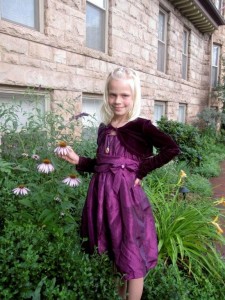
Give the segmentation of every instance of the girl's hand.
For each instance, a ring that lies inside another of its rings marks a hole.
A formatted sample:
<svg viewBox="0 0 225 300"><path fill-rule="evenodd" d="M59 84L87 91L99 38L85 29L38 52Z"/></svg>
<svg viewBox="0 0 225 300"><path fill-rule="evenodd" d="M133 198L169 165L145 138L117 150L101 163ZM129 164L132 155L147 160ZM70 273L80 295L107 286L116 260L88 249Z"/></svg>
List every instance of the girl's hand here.
<svg viewBox="0 0 225 300"><path fill-rule="evenodd" d="M134 187L139 185L140 187L141 183L141 180L137 178L136 178L134 183Z"/></svg>
<svg viewBox="0 0 225 300"><path fill-rule="evenodd" d="M67 155L59 155L59 157L67 161L72 164L77 165L79 162L79 157L74 151L71 147L70 149L69 147Z"/></svg>

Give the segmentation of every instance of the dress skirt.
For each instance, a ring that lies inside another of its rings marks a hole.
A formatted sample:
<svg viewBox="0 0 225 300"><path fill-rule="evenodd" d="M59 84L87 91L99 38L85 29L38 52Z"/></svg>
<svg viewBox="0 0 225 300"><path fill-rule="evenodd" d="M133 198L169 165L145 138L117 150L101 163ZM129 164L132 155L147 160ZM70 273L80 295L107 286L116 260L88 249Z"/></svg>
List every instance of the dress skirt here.
<svg viewBox="0 0 225 300"><path fill-rule="evenodd" d="M128 152L120 143L116 135L108 134L103 144L98 146L97 157L97 164L95 168L95 172L91 180L82 216L82 222L81 233L83 238L87 238L87 251L92 254L96 247L99 254L107 252L114 262L118 271L122 274L126 280L134 279L144 277L151 268L156 267L158 254L157 247L157 239L154 219L149 201L140 184L134 187L134 182L136 178L136 174L140 161L138 157Z"/></svg>

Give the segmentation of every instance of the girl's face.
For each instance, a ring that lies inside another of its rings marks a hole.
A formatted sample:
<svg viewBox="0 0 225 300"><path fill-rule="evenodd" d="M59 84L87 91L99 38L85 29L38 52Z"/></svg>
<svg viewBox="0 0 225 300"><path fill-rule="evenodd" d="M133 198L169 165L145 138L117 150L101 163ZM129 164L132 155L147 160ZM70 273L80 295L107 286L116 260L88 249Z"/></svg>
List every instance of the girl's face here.
<svg viewBox="0 0 225 300"><path fill-rule="evenodd" d="M117 79L113 79L109 82L108 89L108 103L114 114L114 117L127 117L130 111L132 110L133 106L133 96L131 88L129 83L129 79L123 79L115 80Z"/></svg>

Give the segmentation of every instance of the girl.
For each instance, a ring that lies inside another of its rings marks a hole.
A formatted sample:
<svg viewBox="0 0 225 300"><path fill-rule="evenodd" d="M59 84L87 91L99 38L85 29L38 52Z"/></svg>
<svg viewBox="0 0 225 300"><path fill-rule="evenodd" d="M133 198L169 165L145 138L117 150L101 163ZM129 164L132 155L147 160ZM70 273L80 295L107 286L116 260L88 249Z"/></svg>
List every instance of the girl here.
<svg viewBox="0 0 225 300"><path fill-rule="evenodd" d="M88 238L87 249L91 254L96 246L99 253L107 252L111 257L118 271L124 275L124 280L128 282L120 291L120 296L125 297L126 293L129 300L140 300L142 295L144 278L150 268L156 267L157 259L157 239L154 220L149 202L141 186L141 179L153 170L162 166L179 153L179 148L171 138L156 128L149 120L138 117L140 112L141 104L141 98L140 81L136 72L132 69L120 67L110 73L106 81L104 99L102 110L103 122L98 129L98 145L97 154L95 159L80 157L71 149L67 155L62 155L62 158L77 166L77 171L93 172L82 217L82 236ZM159 149L159 153L153 157L153 146Z"/></svg>

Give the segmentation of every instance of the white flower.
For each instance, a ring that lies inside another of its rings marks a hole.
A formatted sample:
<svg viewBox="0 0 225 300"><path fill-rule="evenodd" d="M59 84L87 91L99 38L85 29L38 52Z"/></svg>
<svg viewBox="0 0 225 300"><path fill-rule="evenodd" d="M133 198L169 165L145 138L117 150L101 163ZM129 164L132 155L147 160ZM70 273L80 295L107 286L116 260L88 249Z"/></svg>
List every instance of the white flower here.
<svg viewBox="0 0 225 300"><path fill-rule="evenodd" d="M57 196L53 199L56 201L60 203L61 202L62 202L60 198L60 197Z"/></svg>
<svg viewBox="0 0 225 300"><path fill-rule="evenodd" d="M12 192L16 195L27 195L30 190L23 185L19 185L18 187L12 190Z"/></svg>
<svg viewBox="0 0 225 300"><path fill-rule="evenodd" d="M27 153L23 153L21 154L23 158L24 156L26 159L29 155Z"/></svg>
<svg viewBox="0 0 225 300"><path fill-rule="evenodd" d="M39 172L43 173L47 173L47 174L54 171L54 168L49 159L44 159L41 164L38 165L37 168Z"/></svg>
<svg viewBox="0 0 225 300"><path fill-rule="evenodd" d="M77 178L77 176L73 174L70 175L62 181L64 183L72 187L77 186L81 183L81 179Z"/></svg>
<svg viewBox="0 0 225 300"><path fill-rule="evenodd" d="M36 154L34 154L30 157L35 160L39 160L40 158L40 156Z"/></svg>
<svg viewBox="0 0 225 300"><path fill-rule="evenodd" d="M55 148L54 152L58 155L67 155L69 151L71 148L70 146L67 146L66 142L62 141L58 143L58 146L59 147Z"/></svg>

